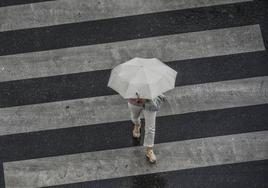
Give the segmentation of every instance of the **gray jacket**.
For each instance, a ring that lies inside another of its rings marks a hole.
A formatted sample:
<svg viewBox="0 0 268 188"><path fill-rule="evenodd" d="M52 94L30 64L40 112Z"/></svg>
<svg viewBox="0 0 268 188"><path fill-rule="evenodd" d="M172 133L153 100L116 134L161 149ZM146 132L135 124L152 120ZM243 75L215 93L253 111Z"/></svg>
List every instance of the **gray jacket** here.
<svg viewBox="0 0 268 188"><path fill-rule="evenodd" d="M167 99L165 95L162 94L156 97L157 98L151 99L152 100L146 99L146 100L143 107L144 107L145 110L150 111L159 111L160 107L163 102L167 101Z"/></svg>

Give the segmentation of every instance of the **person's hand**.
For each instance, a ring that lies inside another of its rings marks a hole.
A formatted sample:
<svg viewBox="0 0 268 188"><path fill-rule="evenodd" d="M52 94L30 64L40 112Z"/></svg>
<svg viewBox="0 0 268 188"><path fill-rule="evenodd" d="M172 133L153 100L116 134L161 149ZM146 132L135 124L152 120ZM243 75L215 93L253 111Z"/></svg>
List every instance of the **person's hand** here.
<svg viewBox="0 0 268 188"><path fill-rule="evenodd" d="M146 99L144 99L138 98L140 99L136 99L136 102L140 104L144 104L145 100Z"/></svg>

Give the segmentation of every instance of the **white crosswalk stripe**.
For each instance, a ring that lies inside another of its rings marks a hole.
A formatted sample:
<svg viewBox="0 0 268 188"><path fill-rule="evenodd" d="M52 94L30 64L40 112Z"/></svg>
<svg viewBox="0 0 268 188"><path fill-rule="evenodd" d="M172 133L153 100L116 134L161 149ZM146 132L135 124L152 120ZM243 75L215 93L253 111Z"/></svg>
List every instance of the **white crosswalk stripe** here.
<svg viewBox="0 0 268 188"><path fill-rule="evenodd" d="M218 5L251 1L253 0L179 0L170 0L167 2L159 0L149 0L145 1L141 0L104 0L100 1L92 0L78 0L74 1L70 0L57 0L55 1L23 5L0 8L0 32L4 31L21 29L38 27L71 23L119 17L151 13L157 12L201 7L206 6Z"/></svg>
<svg viewBox="0 0 268 188"><path fill-rule="evenodd" d="M77 126L129 120L129 113L126 101L118 95L112 95L110 96L105 96L82 99L41 104L20 106L7 108L0 108L0 125L1 123L0 131L1 135L29 132ZM158 115L161 116L211 110L254 105L268 103L268 76L252 78L201 84L178 87L166 94L170 103L165 105L161 110ZM66 105L71 108L66 109Z"/></svg>
<svg viewBox="0 0 268 188"><path fill-rule="evenodd" d="M216 56L265 50L259 25L245 26L223 29L212 30L174 35L132 40L129 41L92 45L84 47L78 47L40 52L34 52L16 55L0 56L0 81L6 81L49 76L99 70L110 69L119 64L133 57L155 57L165 62L170 61Z"/></svg>
<svg viewBox="0 0 268 188"><path fill-rule="evenodd" d="M157 165L153 166L149 165L143 158L145 150L141 147L134 147L121 149L93 152L45 158L14 162L4 163L6 187L14 187L26 188L57 185L62 184L96 180L122 177L127 176L185 169L234 163L258 160L268 159L268 151L267 147L268 141L268 131L255 132L233 135L205 138L160 144L155 147L159 158ZM173 150L173 156L165 155Z"/></svg>

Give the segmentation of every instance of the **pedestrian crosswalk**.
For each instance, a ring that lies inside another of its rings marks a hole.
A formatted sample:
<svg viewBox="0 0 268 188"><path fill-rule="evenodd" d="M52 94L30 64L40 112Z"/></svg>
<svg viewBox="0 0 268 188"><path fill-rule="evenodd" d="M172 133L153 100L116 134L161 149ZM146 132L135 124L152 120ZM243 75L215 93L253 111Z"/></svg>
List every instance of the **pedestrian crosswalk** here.
<svg viewBox="0 0 268 188"><path fill-rule="evenodd" d="M139 0L104 0L100 1L90 0L76 0L75 2L71 0L58 0L56 1L49 1L41 3L31 4L27 4L19 6L11 6L0 10L0 15L4 15L6 16L1 25L0 31L4 31L40 27L78 22L104 19L150 13L167 11L201 7L208 6L253 1L251 0L214 0L210 1L204 0L199 1L193 0L184 1L170 0L167 2L159 0L149 0L145 1ZM17 11L20 14L12 14Z"/></svg>
<svg viewBox="0 0 268 188"><path fill-rule="evenodd" d="M249 52L261 51L265 50L259 25L244 26L220 29L164 36L141 39L130 40L126 41L93 45L40 52L34 52L4 56L0 56L1 81L6 81L32 78L58 75L82 72L109 69L127 60L131 57L139 56L146 57L154 56L166 62L169 61L211 57Z"/></svg>
<svg viewBox="0 0 268 188"><path fill-rule="evenodd" d="M129 120L129 113L126 102L120 95L111 95L107 96L93 97L83 99L69 100L65 101L19 106L8 108L1 108L0 111L3 115L1 118L1 135L13 134L20 133L70 127L76 126L89 125L112 122ZM263 104L268 103L267 92L268 94L268 76L258 77L226 81L215 82L177 87L171 91L167 92L168 102L163 106L161 111L158 114L158 116L174 115L194 112L228 108Z"/></svg>
<svg viewBox="0 0 268 188"><path fill-rule="evenodd" d="M1 44L6 47L0 49L0 55L8 55L22 53L42 51L79 46L91 45L130 40L175 34L224 28L249 25L256 25L265 21L266 7L255 2L237 3L236 4L204 7L171 11L159 12L155 13L121 17L115 18L84 22L80 22L27 29L0 32L2 37Z"/></svg>
<svg viewBox="0 0 268 188"><path fill-rule="evenodd" d="M173 142L158 144L156 148L158 152L159 160L158 164L154 166L146 165L146 161L141 159L144 154L144 150L140 146L121 149L92 152L86 153L36 159L24 161L12 162L4 163L4 167L6 179L6 183L12 187L41 187L62 184L114 178L144 174L170 171L193 168L218 165L267 159L268 155L267 148L268 140L267 135L267 131L239 134L226 136L205 138L178 142ZM242 142L249 143L245 146ZM173 151L172 155L166 155Z"/></svg>
<svg viewBox="0 0 268 188"><path fill-rule="evenodd" d="M268 160L267 137L268 70L267 63L268 57L266 35L267 3L263 0L254 1L244 0L188 0L172 0L167 2L156 0L141 1L119 0L106 1L76 0L35 1L1 3L0 8L0 160L3 165L0 181L0 187L82 187L121 187L198 187L198 184L207 187L217 186L217 182L225 187L267 187L268 183L264 175ZM155 166L149 165L144 158L144 148L131 137L131 126L126 101L106 86L109 78L111 68L135 56L144 57L156 57L178 71L175 90L167 92L168 103L164 104L157 116L156 135L156 152L159 160ZM203 175L212 172L217 181L213 182L199 179ZM190 176L194 177L198 183L186 180ZM230 182L230 173L234 179ZM219 173L224 168L225 173ZM207 186L204 182L211 182ZM255 179L250 176L254 174Z"/></svg>

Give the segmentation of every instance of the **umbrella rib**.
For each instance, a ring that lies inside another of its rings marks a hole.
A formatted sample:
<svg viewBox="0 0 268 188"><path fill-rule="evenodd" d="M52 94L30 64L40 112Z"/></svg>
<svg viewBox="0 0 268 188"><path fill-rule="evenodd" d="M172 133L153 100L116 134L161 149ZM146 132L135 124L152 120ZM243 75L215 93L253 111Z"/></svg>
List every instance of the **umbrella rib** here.
<svg viewBox="0 0 268 188"><path fill-rule="evenodd" d="M148 85L149 89L149 93L152 98L152 92L151 91L152 89L149 83L147 82L146 85ZM145 76L147 80L148 81L149 80L145 70L143 69Z"/></svg>
<svg viewBox="0 0 268 188"><path fill-rule="evenodd" d="M127 89L125 93L125 96L129 91L129 86L131 83L131 81L129 81L128 84ZM136 71L135 75L132 77L136 77L139 72L140 71Z"/></svg>

